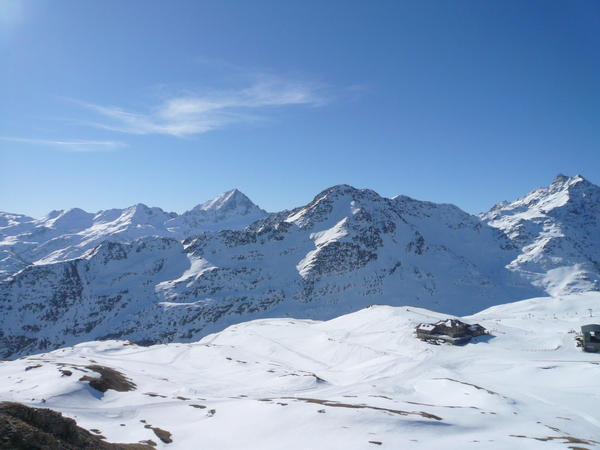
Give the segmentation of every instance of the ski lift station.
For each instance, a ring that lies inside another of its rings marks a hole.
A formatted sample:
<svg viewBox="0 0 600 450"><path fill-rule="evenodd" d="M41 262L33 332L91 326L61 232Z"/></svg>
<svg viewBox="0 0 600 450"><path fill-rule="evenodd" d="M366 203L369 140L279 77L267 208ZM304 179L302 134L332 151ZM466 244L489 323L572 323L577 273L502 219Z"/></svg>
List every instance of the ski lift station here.
<svg viewBox="0 0 600 450"><path fill-rule="evenodd" d="M600 352L600 324L590 324L588 325L584 325L581 327L582 335L582 339L580 340L580 344L586 352Z"/></svg>

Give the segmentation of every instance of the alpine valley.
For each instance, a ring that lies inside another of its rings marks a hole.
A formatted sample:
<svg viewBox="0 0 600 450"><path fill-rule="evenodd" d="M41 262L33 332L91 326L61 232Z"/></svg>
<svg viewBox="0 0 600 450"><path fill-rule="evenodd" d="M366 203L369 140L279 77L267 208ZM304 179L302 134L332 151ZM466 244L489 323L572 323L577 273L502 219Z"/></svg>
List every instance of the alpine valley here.
<svg viewBox="0 0 600 450"><path fill-rule="evenodd" d="M373 191L339 184L320 193L308 205L276 213L266 213L235 189L179 215L143 205L91 214L78 209L56 211L40 219L0 212L0 358L0 378L0 449L357 449L387 448L394 449L590 449L600 446L600 358L577 347L575 338L581 326L597 322L600 300L600 188L580 176L557 176L549 187L537 189L512 203L504 202L475 217L454 206L420 201L403 196L383 198ZM414 335L418 326L459 318L488 330L464 345L424 342Z"/></svg>
<svg viewBox="0 0 600 450"><path fill-rule="evenodd" d="M269 215L235 189L180 215L141 205L91 214L78 209L53 212L39 220L16 214L0 213L0 247L2 279L0 283L0 357L7 358L48 351L92 340L127 339L141 345L194 341L234 324L260 318L286 317L326 320L376 304L397 306L412 305L461 316L497 305L534 297L563 295L600 290L600 189L579 175L571 178L560 174L549 187L536 189L517 201L500 203L484 214L473 216L452 205L420 201L403 196L387 199L370 190L338 185L321 192L307 205Z"/></svg>

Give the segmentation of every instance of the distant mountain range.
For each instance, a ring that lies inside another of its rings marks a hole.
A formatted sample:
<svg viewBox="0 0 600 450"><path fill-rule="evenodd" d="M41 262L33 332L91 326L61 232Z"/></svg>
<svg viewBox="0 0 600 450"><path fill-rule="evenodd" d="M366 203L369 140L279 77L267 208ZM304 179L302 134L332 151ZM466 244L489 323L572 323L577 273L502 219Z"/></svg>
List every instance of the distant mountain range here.
<svg viewBox="0 0 600 450"><path fill-rule="evenodd" d="M484 214L472 216L452 205L419 201L403 196L386 199L372 191L339 184L320 193L308 205L269 215L235 189L180 215L143 205L91 214L78 209L54 212L39 220L16 214L0 213L0 332L0 357L14 357L97 339L128 339L145 344L195 340L235 323L263 317L284 317L328 319L375 304L413 305L458 315L470 314L491 306L543 295L555 296L600 290L600 189L580 176L570 178L560 174L549 187L536 189L517 201L500 203Z"/></svg>
<svg viewBox="0 0 600 450"><path fill-rule="evenodd" d="M92 214L77 208L64 211L54 211L38 220L23 215L0 213L0 279L12 274L32 264L45 264L77 258L105 241L124 243L140 238L150 236L170 237L181 240L186 237L204 232L224 229L241 230L251 223L269 215L238 190L232 190L223 194L212 200L199 205L184 214L168 213L159 208L150 208L141 203L125 209L114 209Z"/></svg>

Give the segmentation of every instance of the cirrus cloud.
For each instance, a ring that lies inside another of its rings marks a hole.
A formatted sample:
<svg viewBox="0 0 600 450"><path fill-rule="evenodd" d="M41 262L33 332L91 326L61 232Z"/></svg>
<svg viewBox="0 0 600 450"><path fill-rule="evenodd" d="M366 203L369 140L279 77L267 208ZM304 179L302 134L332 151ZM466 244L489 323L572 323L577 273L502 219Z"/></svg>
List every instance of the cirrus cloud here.
<svg viewBox="0 0 600 450"><path fill-rule="evenodd" d="M105 141L69 140L62 141L58 140L32 139L12 137L2 137L1 139L7 141L26 143L52 147L63 151L74 152L100 152L113 151L122 148L128 147L128 145L122 142L116 141Z"/></svg>
<svg viewBox="0 0 600 450"><path fill-rule="evenodd" d="M225 90L196 92L187 91L163 95L158 104L144 113L128 111L122 108L113 106L103 106L90 103L78 102L96 114L97 118L85 123L101 128L133 134L162 134L183 137L203 133L220 128L230 124L244 122L248 123L265 121L275 112L285 108L302 106L315 107L326 105L329 100L323 93L325 87L312 83L295 82L263 77L264 79L255 82L249 87Z"/></svg>

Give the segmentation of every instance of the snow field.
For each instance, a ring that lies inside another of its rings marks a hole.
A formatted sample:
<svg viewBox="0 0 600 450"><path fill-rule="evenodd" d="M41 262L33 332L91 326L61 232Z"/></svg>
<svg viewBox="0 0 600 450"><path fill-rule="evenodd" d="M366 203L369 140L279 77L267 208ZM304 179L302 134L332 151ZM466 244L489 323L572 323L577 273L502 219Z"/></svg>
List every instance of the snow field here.
<svg viewBox="0 0 600 450"><path fill-rule="evenodd" d="M449 449L470 448L592 448L600 442L600 415L597 408L600 395L600 356L576 349L572 331L596 320L588 311L600 305L600 292L553 298L538 298L491 308L462 320L484 325L493 334L476 338L465 346L433 345L417 340L412 333L419 322L433 322L450 316L419 308L376 306L325 322L289 319L266 319L234 325L197 343L140 347L124 341L92 342L0 364L0 399L55 409L77 420L79 425L104 435L110 442L155 442L157 448L279 449L283 448L356 449L390 448L427 449L442 446ZM81 376L100 376L86 367L92 365L108 366L120 372L137 385L134 391L98 393ZM169 432L172 443L163 443L152 428Z"/></svg>

